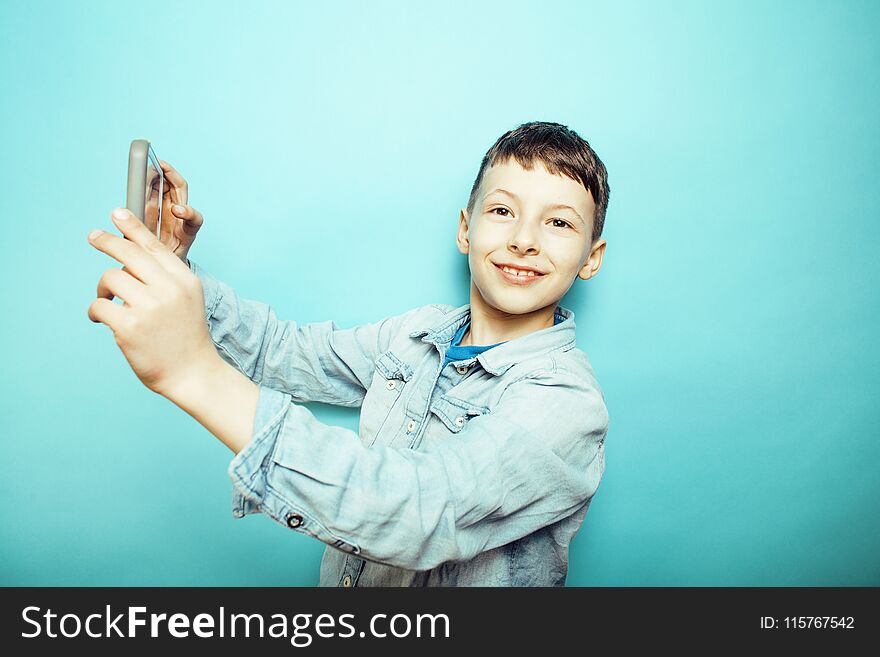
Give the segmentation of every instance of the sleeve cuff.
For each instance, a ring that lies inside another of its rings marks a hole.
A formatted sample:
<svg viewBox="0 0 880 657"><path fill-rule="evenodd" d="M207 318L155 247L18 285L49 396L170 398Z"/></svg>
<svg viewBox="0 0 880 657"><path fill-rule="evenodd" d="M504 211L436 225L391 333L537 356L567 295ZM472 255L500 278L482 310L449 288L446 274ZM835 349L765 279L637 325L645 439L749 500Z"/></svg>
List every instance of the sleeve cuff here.
<svg viewBox="0 0 880 657"><path fill-rule="evenodd" d="M205 317L207 321L212 316L220 300L220 289L217 280L195 262L186 259L191 271L198 276L202 285L204 294L205 310Z"/></svg>
<svg viewBox="0 0 880 657"><path fill-rule="evenodd" d="M253 427L253 438L232 460L228 467L228 473L232 481L232 512L234 517L241 518L250 514L259 512L264 496L268 465L275 446L283 419L290 407L292 400L290 395L261 385Z"/></svg>

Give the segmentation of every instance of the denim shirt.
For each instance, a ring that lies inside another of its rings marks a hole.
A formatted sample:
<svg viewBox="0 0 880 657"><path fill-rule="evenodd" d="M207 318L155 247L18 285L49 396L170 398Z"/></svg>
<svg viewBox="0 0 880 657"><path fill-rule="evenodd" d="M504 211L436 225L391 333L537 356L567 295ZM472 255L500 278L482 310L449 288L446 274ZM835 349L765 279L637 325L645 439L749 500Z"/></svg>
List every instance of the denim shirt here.
<svg viewBox="0 0 880 657"><path fill-rule="evenodd" d="M455 333L470 319L470 305L429 304L371 323L341 329L333 320L303 324L279 319L267 304L244 299L190 260L203 287L208 328L220 356L260 386L252 439L229 463L234 518L262 512L287 529L311 536L325 543L319 586L564 586L567 573L569 544L581 525L604 472L604 442L609 420L604 398L586 353L575 346L574 312L557 305L554 325L499 344L472 357L442 365ZM319 402L360 409L359 431L320 423L303 403Z"/></svg>

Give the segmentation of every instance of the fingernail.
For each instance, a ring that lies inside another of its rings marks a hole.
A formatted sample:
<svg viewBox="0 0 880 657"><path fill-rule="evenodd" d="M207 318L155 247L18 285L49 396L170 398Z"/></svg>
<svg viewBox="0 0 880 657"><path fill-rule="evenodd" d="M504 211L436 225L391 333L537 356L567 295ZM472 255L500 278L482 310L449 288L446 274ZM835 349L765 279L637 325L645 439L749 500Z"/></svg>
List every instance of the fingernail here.
<svg viewBox="0 0 880 657"><path fill-rule="evenodd" d="M179 205L174 205L173 208L176 213L181 214L185 212L185 208L183 206Z"/></svg>
<svg viewBox="0 0 880 657"><path fill-rule="evenodd" d="M126 211L120 208L116 208L112 213L113 217L119 220L122 220L126 219L128 215Z"/></svg>
<svg viewBox="0 0 880 657"><path fill-rule="evenodd" d="M99 229L95 229L89 233L88 238L91 240L95 239L102 234L103 234L104 231Z"/></svg>

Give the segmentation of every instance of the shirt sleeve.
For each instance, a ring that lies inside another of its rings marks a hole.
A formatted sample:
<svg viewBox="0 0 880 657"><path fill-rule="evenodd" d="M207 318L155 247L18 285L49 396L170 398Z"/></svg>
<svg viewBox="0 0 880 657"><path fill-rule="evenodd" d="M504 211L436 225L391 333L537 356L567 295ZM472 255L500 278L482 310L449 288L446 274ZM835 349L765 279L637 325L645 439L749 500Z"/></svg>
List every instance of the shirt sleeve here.
<svg viewBox="0 0 880 657"><path fill-rule="evenodd" d="M376 322L343 329L332 320L303 324L290 320L279 320L271 307L264 303L239 297L231 287L213 277L195 262L188 260L191 269L200 279L203 289L206 317L210 335L220 356L256 383L290 395L293 401L303 403L316 401L340 406L360 407L371 382L377 357L389 348L391 340L409 318L419 312L420 307Z"/></svg>
<svg viewBox="0 0 880 657"><path fill-rule="evenodd" d="M338 549L384 564L412 570L428 570L446 561L471 559L479 553L509 543L574 513L594 496L604 471L604 442L609 419L601 392L572 374L538 374L511 384L491 413L471 418L465 428L445 441L418 450L388 446L365 446L353 430L320 424L309 410L292 402L287 394L261 386L253 439L228 465L233 485L233 516L240 517L260 511L286 527L310 535Z"/></svg>

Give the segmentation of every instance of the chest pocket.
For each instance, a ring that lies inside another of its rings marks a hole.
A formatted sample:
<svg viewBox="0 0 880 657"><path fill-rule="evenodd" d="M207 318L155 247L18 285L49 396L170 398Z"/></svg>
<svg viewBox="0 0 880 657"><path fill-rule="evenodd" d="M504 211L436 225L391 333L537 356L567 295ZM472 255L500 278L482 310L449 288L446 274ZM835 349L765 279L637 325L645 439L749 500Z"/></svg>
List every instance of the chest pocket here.
<svg viewBox="0 0 880 657"><path fill-rule="evenodd" d="M431 406L431 412L440 419L445 426L453 433L458 433L466 427L469 420L477 416L490 413L488 408L463 401L447 395L440 395L433 400Z"/></svg>
<svg viewBox="0 0 880 657"><path fill-rule="evenodd" d="M403 385L412 378L413 374L412 367L407 363L401 360L391 351L386 351L379 356L375 362L377 372L386 380L385 388L389 390L398 390L402 389Z"/></svg>

